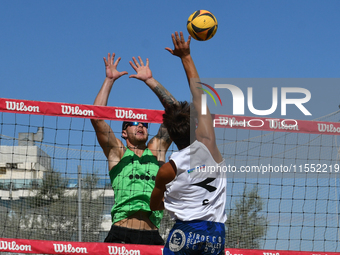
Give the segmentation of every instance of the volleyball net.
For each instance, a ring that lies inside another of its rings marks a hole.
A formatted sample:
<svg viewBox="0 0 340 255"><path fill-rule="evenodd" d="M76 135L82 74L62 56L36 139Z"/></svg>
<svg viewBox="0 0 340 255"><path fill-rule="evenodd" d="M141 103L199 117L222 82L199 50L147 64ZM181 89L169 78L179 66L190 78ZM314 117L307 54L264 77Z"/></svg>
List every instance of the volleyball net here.
<svg viewBox="0 0 340 255"><path fill-rule="evenodd" d="M157 134L163 111L143 109L96 106L9 99L0 99L0 253L68 254L72 253L135 254L162 254L162 247L158 246L107 244L102 243L111 227L111 208L114 203L114 194L110 182L107 160L98 143L95 132L90 122L91 118L106 119L117 137L121 137L121 121L138 121L149 122L149 139ZM339 111L313 121L308 121L214 115L214 122L218 146L227 163L227 168L218 170L227 172L227 191L226 254L299 254L316 254L328 254L339 252L339 184L338 137L340 130ZM165 210L159 233L166 240L173 223ZM203 237L193 236L188 242L197 242ZM167 156L178 149L174 145L170 146Z"/></svg>

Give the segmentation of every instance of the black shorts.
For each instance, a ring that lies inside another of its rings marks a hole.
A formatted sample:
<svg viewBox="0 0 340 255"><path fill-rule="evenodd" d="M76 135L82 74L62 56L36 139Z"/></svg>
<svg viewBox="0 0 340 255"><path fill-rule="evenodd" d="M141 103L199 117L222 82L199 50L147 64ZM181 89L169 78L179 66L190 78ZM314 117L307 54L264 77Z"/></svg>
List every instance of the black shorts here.
<svg viewBox="0 0 340 255"><path fill-rule="evenodd" d="M107 236L103 242L114 243L139 244L156 245L164 245L164 241L160 235L158 230L140 230L127 228L114 225L113 224Z"/></svg>

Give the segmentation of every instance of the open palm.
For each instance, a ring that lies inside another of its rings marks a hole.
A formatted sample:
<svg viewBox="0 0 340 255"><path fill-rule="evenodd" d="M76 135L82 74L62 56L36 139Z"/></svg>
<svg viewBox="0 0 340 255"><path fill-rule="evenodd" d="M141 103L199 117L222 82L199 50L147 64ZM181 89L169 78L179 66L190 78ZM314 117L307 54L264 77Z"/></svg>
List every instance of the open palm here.
<svg viewBox="0 0 340 255"><path fill-rule="evenodd" d="M146 64L145 66L141 58L142 57L138 57L139 62L137 61L135 57L133 57L133 62L131 61L129 61L130 64L137 74L133 75L130 75L130 78L135 78L145 82L147 80L151 78L152 78L152 73L149 67L149 61L148 57L146 60Z"/></svg>
<svg viewBox="0 0 340 255"><path fill-rule="evenodd" d="M106 69L106 77L111 79L115 79L115 80L122 76L126 74L128 74L129 73L125 71L119 72L117 69L118 64L121 59L120 57L115 61L114 62L115 53L112 53L112 57L109 52L108 55L107 60L104 56L104 60Z"/></svg>

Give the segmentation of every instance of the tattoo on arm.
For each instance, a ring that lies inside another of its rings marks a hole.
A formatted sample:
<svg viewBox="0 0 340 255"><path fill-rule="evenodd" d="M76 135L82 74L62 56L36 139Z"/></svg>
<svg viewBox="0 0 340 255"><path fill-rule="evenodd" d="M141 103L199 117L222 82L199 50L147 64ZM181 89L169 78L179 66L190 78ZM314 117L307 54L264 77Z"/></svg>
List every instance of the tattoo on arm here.
<svg viewBox="0 0 340 255"><path fill-rule="evenodd" d="M161 124L161 125L158 132L157 136L168 144L169 144L173 141L170 138L170 137L167 130L163 124Z"/></svg>
<svg viewBox="0 0 340 255"><path fill-rule="evenodd" d="M163 124L162 123L158 131L157 135L156 135L151 139L149 143L152 144L154 141L155 143L156 138L165 142L168 144L171 144L172 141L167 131L167 130Z"/></svg>
<svg viewBox="0 0 340 255"><path fill-rule="evenodd" d="M153 90L154 92L160 100L163 106L165 107L169 105L178 104L180 103L172 96L172 94L157 81L157 85L155 86ZM159 141L165 142L168 146L171 144L172 140L171 140L167 130L163 124L161 124L161 125L156 136L153 137L149 142L150 145L156 141L156 139Z"/></svg>
<svg viewBox="0 0 340 255"><path fill-rule="evenodd" d="M154 89L155 94L157 95L161 102L164 107L167 105L178 104L178 102L167 89L158 82L157 81L157 85Z"/></svg>

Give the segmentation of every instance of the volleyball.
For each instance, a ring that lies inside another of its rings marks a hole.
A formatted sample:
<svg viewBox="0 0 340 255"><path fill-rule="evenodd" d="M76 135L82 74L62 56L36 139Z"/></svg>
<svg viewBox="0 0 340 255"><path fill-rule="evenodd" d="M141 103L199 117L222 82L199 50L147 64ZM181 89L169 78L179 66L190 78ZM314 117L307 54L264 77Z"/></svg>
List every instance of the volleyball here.
<svg viewBox="0 0 340 255"><path fill-rule="evenodd" d="M201 41L205 41L211 39L215 34L217 30L218 24L216 19L214 15L210 12L206 10L197 10L189 16L187 23L187 29L190 35L195 39Z"/></svg>

